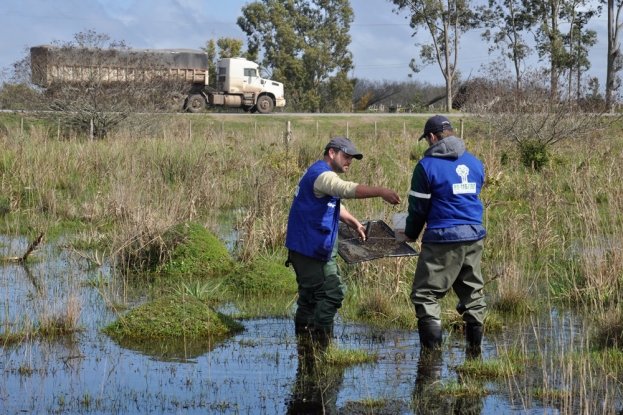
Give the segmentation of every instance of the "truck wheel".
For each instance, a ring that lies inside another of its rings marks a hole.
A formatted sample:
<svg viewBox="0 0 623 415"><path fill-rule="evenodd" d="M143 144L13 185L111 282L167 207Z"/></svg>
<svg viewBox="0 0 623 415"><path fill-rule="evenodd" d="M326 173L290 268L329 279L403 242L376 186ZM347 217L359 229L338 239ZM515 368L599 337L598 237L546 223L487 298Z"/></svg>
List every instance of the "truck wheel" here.
<svg viewBox="0 0 623 415"><path fill-rule="evenodd" d="M205 107L205 100L203 96L199 94L195 94L188 97L186 104L186 110L193 113L198 113L203 111Z"/></svg>
<svg viewBox="0 0 623 415"><path fill-rule="evenodd" d="M264 114L266 114L272 112L273 108L273 102L271 98L265 95L264 95L260 97L259 98L257 102L256 107L259 113Z"/></svg>

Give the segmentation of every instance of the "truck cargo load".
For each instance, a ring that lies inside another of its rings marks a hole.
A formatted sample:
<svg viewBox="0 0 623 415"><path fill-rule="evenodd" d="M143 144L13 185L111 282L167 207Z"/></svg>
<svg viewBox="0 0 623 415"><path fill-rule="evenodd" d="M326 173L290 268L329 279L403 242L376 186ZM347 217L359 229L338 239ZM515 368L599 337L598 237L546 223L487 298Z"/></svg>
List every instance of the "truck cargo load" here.
<svg viewBox="0 0 623 415"><path fill-rule="evenodd" d="M202 112L206 104L243 109L248 112L269 113L276 107L285 107L283 84L260 78L258 64L242 58L229 58L220 60L217 65L217 84L213 87L209 87L209 61L207 53L198 50L186 49L120 49L61 48L50 45L41 45L30 48L32 82L42 88L50 88L56 83L76 83L88 81L106 83L133 82L143 82L158 79L189 83L189 91L184 97L177 97L188 112Z"/></svg>

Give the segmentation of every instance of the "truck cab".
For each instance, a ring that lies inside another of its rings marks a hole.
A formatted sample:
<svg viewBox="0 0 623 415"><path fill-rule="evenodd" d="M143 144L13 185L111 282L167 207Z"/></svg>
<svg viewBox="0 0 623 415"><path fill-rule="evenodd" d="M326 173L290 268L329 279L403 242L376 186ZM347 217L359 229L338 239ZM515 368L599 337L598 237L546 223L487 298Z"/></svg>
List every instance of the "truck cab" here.
<svg viewBox="0 0 623 415"><path fill-rule="evenodd" d="M259 76L258 64L243 58L222 58L217 65L217 80L216 89L220 95L215 95L215 102L209 102L214 105L222 105L236 107L241 107L247 111L265 113L271 112L274 107L281 107L285 106L284 88L282 83L265 79ZM240 101L235 97L239 97Z"/></svg>

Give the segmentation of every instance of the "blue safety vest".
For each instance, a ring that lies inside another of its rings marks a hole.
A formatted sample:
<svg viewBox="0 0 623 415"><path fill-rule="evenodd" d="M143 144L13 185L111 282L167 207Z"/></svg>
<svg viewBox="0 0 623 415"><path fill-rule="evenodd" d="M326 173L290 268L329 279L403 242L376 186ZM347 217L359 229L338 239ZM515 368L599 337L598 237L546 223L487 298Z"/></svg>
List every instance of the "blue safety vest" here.
<svg viewBox="0 0 623 415"><path fill-rule="evenodd" d="M328 262L330 260L337 237L340 212L340 199L336 196L327 196L320 198L315 197L313 187L316 180L320 174L331 170L330 166L322 159L315 163L305 172L296 189L293 202L289 214L286 238L286 248L298 252L304 255Z"/></svg>
<svg viewBox="0 0 623 415"><path fill-rule="evenodd" d="M450 228L462 225L482 225L483 206L480 200L479 196L484 179L484 169L482 163L467 151L457 158L426 157L420 160L431 185L431 194L430 209L427 219L427 229L433 229Z"/></svg>

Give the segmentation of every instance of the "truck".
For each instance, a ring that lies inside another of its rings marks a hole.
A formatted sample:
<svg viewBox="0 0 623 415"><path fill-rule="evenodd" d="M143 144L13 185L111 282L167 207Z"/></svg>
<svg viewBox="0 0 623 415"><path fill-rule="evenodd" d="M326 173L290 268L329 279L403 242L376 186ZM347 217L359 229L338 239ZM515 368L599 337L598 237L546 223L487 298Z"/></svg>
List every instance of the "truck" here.
<svg viewBox="0 0 623 415"><path fill-rule="evenodd" d="M216 85L209 86L209 75L208 54L200 50L186 49L101 49L56 47L52 45L38 45L30 48L31 76L32 83L44 89L63 83L76 83L94 78L102 83L143 82L159 77L185 84L184 93L175 93L171 100L179 104L179 109L194 113L202 112L208 104L217 107L240 108L246 112L266 114L272 112L274 107L285 107L284 87L282 83L262 78L259 73L259 64L243 58L221 58L216 65Z"/></svg>

